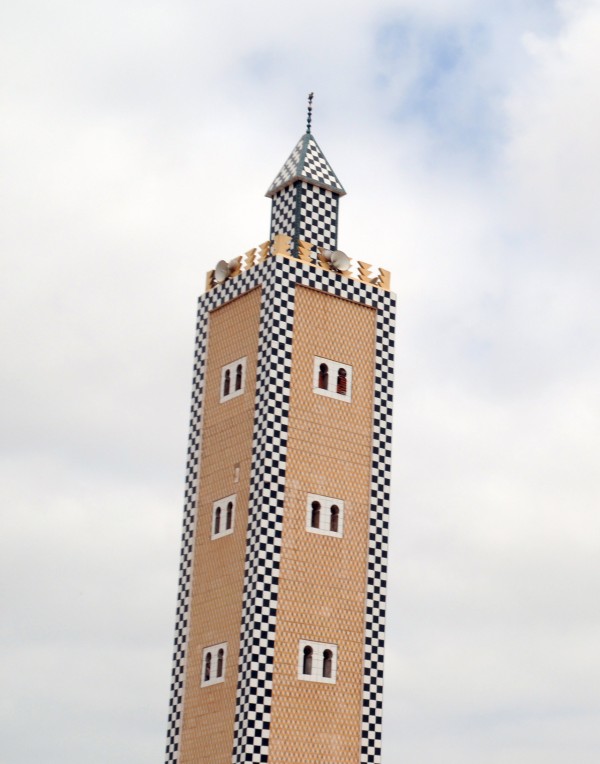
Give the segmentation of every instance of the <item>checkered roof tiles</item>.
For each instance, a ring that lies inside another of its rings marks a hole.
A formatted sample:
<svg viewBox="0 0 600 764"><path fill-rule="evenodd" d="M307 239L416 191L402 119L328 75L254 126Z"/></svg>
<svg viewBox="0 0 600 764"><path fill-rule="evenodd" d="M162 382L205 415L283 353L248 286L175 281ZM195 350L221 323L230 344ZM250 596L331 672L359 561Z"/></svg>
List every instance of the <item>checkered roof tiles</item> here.
<svg viewBox="0 0 600 764"><path fill-rule="evenodd" d="M312 134L307 132L300 139L265 195L272 198L277 191L297 180L303 180L342 195L346 193L335 173L328 162Z"/></svg>

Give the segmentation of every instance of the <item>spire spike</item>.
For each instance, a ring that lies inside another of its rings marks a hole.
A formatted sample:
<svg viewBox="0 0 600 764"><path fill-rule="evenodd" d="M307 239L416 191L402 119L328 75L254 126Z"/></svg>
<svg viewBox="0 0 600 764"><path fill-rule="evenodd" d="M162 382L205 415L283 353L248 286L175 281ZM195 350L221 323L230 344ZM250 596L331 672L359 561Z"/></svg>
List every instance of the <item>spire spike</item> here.
<svg viewBox="0 0 600 764"><path fill-rule="evenodd" d="M309 134L311 133L312 113L312 104L314 93L310 92L308 96L307 122L307 126L306 133Z"/></svg>

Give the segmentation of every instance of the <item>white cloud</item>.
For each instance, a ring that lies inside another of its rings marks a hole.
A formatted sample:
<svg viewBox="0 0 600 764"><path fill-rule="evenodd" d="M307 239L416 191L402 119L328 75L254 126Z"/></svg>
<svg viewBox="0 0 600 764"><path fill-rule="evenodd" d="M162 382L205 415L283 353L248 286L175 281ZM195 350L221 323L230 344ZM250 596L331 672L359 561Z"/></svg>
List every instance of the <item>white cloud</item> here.
<svg viewBox="0 0 600 764"><path fill-rule="evenodd" d="M531 69L515 88L508 102L508 111L511 123L511 140L507 147L507 167L515 189L519 223L526 228L531 227L551 256L579 264L582 256L586 258L595 253L598 237L597 201L600 196L600 157L597 147L597 136L600 129L600 97L597 86L600 75L600 6L591 2L574 2L562 4L564 24L560 34L549 39L530 34L523 39L532 62Z"/></svg>

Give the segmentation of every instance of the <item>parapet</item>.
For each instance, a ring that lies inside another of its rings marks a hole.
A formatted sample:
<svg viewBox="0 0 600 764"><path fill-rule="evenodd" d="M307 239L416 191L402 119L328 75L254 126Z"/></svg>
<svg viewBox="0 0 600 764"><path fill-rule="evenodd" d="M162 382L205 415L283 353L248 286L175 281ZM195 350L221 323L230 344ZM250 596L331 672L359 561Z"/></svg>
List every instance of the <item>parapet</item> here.
<svg viewBox="0 0 600 764"><path fill-rule="evenodd" d="M293 254L291 250L292 240L290 236L279 234L271 241L267 241L247 251L244 255L233 259L228 263L229 271L227 278L234 278L255 265L263 262L270 257L281 256L329 271L335 270L325 255L325 249L303 241L298 242L297 252ZM356 260L354 265L350 260L350 266L347 270L335 272L342 276L389 291L390 287L391 273L385 269L379 268L375 277L372 273L373 266L365 262ZM215 270L207 271L206 282L206 292L222 283L215 279Z"/></svg>

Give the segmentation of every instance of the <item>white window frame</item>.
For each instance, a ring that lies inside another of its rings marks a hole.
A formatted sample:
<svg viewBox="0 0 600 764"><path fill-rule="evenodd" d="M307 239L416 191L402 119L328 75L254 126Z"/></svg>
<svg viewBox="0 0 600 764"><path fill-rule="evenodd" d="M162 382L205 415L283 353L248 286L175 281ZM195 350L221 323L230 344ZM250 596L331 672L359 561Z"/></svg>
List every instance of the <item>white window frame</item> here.
<svg viewBox="0 0 600 764"><path fill-rule="evenodd" d="M218 539L233 533L235 525L236 503L236 493L213 502L213 508L211 522L211 540ZM227 503L232 502L232 520L230 529L226 529ZM221 530L216 534L214 530L215 526L216 512L220 506L222 514L221 517Z"/></svg>
<svg viewBox="0 0 600 764"><path fill-rule="evenodd" d="M202 654L201 675L201 687L211 686L225 681L227 657L227 643L221 643L205 647ZM224 652L223 659L223 669L222 676L217 676L218 653L221 648ZM206 655L211 651L211 665L210 678L205 681L205 669Z"/></svg>
<svg viewBox="0 0 600 764"><path fill-rule="evenodd" d="M344 525L344 501L340 499L314 494L307 494L307 501L306 524L306 530L312 533L340 538L343 537ZM319 528L312 527L312 505L314 501L319 501L320 507ZM331 531L330 528L331 507L334 505L339 508L338 525L338 531Z"/></svg>
<svg viewBox="0 0 600 764"><path fill-rule="evenodd" d="M337 679L338 649L336 644L325 643L308 640L300 640L298 654L298 679L305 681L309 681L330 684L335 684ZM326 650L331 650L332 654L332 676L329 678L322 676L323 660L323 655ZM308 646L313 648L312 670L311 674L303 674L304 654L304 648Z"/></svg>
<svg viewBox="0 0 600 764"><path fill-rule="evenodd" d="M220 381L220 403L226 402L241 395L245 392L246 376L246 366L247 358L243 357L232 362L222 367ZM235 378L237 366L241 364L242 366L242 382L240 390L235 390ZM228 370L230 373L230 391L228 395L224 395L224 389L225 375Z"/></svg>
<svg viewBox="0 0 600 764"><path fill-rule="evenodd" d="M313 384L313 391L317 394L337 400L347 402L351 402L352 392L352 366L334 361L326 358L315 356L314 359ZM328 366L328 389L323 389L319 387L319 366L324 363ZM343 368L346 372L346 394L340 394L336 392L338 372Z"/></svg>

